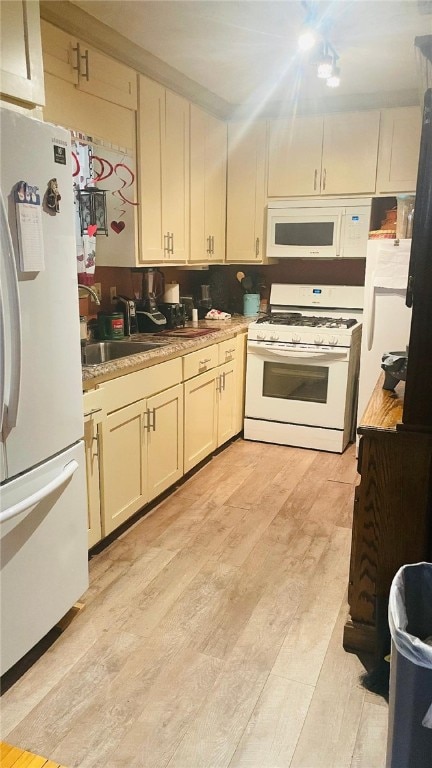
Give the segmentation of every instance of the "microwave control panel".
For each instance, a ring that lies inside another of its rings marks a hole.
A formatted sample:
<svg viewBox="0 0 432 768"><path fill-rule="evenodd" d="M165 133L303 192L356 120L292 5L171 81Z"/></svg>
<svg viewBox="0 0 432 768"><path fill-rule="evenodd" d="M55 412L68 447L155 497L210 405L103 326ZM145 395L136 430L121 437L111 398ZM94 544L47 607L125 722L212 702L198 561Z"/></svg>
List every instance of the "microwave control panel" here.
<svg viewBox="0 0 432 768"><path fill-rule="evenodd" d="M370 214L371 212L369 207L360 207L358 208L346 208L342 218L342 227L339 256L347 258L365 258L370 224Z"/></svg>

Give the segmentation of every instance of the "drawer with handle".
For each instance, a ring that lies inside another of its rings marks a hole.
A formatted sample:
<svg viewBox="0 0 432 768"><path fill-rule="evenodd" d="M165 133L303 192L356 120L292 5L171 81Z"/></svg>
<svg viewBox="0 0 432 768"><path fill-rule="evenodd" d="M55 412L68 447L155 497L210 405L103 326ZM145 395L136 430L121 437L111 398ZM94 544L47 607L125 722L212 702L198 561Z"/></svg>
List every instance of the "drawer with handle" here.
<svg viewBox="0 0 432 768"><path fill-rule="evenodd" d="M186 381L217 366L218 364L218 344L212 345L188 354L183 357L183 379Z"/></svg>
<svg viewBox="0 0 432 768"><path fill-rule="evenodd" d="M221 342L218 345L218 364L222 365L233 360L236 356L237 341L235 337Z"/></svg>

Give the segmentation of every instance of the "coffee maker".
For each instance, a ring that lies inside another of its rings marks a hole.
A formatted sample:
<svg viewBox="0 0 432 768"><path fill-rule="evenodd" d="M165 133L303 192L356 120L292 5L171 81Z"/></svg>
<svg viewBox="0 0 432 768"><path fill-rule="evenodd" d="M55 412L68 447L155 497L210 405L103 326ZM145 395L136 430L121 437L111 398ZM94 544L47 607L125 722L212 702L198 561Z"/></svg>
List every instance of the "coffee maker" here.
<svg viewBox="0 0 432 768"><path fill-rule="evenodd" d="M174 329L185 326L186 318L186 312L183 304L170 302L165 302L160 304L159 305L159 309L166 319L167 325L166 324L167 329Z"/></svg>
<svg viewBox="0 0 432 768"><path fill-rule="evenodd" d="M121 295L116 297L117 299L117 303L116 310L124 315L124 335L129 336L138 332L138 326L136 312L136 301Z"/></svg>
<svg viewBox="0 0 432 768"><path fill-rule="evenodd" d="M164 281L163 274L156 268L148 267L150 268L138 268L142 275L142 298L137 300L136 307L136 312L138 328L138 332L155 332L164 330L167 325L166 317L158 310L158 300L163 294Z"/></svg>

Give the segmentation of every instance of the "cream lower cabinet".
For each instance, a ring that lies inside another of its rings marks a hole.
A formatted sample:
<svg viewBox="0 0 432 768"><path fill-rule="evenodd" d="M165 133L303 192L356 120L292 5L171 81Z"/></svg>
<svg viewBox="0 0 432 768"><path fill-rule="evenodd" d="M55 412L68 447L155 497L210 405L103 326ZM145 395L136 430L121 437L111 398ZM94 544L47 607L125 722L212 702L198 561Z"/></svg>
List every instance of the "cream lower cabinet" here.
<svg viewBox="0 0 432 768"><path fill-rule="evenodd" d="M136 512L178 480L183 475L183 390L180 384L152 397L131 404L108 415L102 425L102 534L106 536L127 520Z"/></svg>
<svg viewBox="0 0 432 768"><path fill-rule="evenodd" d="M100 435L100 425L104 419L103 390L99 389L85 393L83 397L84 415L84 438L87 484L87 508L88 530L88 548L92 547L102 539L101 519L100 480L100 459L99 455Z"/></svg>

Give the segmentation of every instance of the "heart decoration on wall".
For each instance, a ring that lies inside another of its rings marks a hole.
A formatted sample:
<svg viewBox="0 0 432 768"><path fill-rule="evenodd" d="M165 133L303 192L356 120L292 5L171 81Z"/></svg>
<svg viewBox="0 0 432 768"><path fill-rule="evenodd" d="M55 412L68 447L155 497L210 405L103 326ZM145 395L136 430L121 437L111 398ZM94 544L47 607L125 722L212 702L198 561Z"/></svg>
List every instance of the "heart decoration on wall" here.
<svg viewBox="0 0 432 768"><path fill-rule="evenodd" d="M92 224L87 226L87 233L89 237L93 237L95 235L98 228L97 225Z"/></svg>
<svg viewBox="0 0 432 768"><path fill-rule="evenodd" d="M125 222L123 221L116 222L115 220L110 223L111 230L112 229L116 234L120 234L125 228Z"/></svg>

